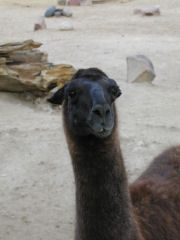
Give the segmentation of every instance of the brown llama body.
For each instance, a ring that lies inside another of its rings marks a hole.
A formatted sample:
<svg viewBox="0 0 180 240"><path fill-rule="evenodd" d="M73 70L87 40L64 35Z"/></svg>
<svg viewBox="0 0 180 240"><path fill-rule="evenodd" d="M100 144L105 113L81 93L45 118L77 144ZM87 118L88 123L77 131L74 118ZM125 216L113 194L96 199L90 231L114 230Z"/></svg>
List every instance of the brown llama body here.
<svg viewBox="0 0 180 240"><path fill-rule="evenodd" d="M72 79L69 85L58 91L49 101L60 105L63 101L63 113L64 127L72 162L75 177L76 189L76 227L75 240L180 240L180 147L175 147L168 150L157 157L146 171L132 184L128 188L128 183L119 141L117 126L117 116L114 101L121 93L114 81L110 79L101 71L97 69L88 69L84 70L79 70Z"/></svg>
<svg viewBox="0 0 180 240"><path fill-rule="evenodd" d="M145 239L152 240L158 239L163 240L176 240L180 239L180 146L176 147L173 147L165 151L157 157L154 160L148 168L130 187L130 191L135 213L142 233Z"/></svg>

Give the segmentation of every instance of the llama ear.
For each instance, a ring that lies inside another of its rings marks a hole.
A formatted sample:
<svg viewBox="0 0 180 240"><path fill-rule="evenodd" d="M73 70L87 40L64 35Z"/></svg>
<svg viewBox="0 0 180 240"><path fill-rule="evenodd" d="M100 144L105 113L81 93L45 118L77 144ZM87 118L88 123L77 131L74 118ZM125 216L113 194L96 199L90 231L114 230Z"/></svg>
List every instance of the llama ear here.
<svg viewBox="0 0 180 240"><path fill-rule="evenodd" d="M117 97L121 96L122 92L120 88L119 87L118 85L117 92Z"/></svg>
<svg viewBox="0 0 180 240"><path fill-rule="evenodd" d="M63 105L62 104L65 97L65 91L66 85L54 93L52 97L48 98L47 101L53 104Z"/></svg>
<svg viewBox="0 0 180 240"><path fill-rule="evenodd" d="M82 77L83 72L84 74L85 69L80 69L73 75L72 80L73 80L80 77L81 75Z"/></svg>
<svg viewBox="0 0 180 240"><path fill-rule="evenodd" d="M116 88L115 95L116 99L117 98L122 94L122 92L120 88L114 79L109 79L113 84Z"/></svg>

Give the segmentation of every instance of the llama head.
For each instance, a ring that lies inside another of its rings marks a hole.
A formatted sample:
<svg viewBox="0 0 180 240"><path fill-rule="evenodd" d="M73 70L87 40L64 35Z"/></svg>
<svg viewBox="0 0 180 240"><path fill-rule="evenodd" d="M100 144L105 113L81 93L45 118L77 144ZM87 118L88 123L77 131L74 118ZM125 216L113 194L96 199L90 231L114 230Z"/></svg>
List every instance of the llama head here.
<svg viewBox="0 0 180 240"><path fill-rule="evenodd" d="M109 78L105 73L100 70L96 68L90 68L88 69L81 69L72 77L71 81L62 88L57 91L48 101L55 104L63 104L64 112L64 119L66 126L69 130L71 132L77 135L93 135L99 138L105 138L111 134L115 123L115 117L114 100L121 95L121 91L115 81Z"/></svg>

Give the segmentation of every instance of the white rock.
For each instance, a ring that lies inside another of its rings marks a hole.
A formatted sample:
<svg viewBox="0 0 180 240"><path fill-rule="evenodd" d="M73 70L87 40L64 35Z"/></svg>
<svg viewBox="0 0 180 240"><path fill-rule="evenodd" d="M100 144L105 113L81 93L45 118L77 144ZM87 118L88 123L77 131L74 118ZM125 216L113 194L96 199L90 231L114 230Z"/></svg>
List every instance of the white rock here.
<svg viewBox="0 0 180 240"><path fill-rule="evenodd" d="M138 55L134 56L131 56L127 57L127 81L130 82L145 82L152 83L152 82L155 77L155 75L154 68L152 63L146 56L142 55Z"/></svg>
<svg viewBox="0 0 180 240"><path fill-rule="evenodd" d="M62 12L63 15L67 17L71 17L72 15L72 13L71 9L67 8L64 8Z"/></svg>
<svg viewBox="0 0 180 240"><path fill-rule="evenodd" d="M158 5L154 5L156 6L147 7L149 8L143 9L135 8L134 10L134 14L138 15L137 14L144 16L149 16L160 15L160 6Z"/></svg>
<svg viewBox="0 0 180 240"><path fill-rule="evenodd" d="M71 22L65 21L61 23L60 26L60 30L62 31L66 31L73 30L73 26Z"/></svg>
<svg viewBox="0 0 180 240"><path fill-rule="evenodd" d="M143 15L147 16L160 15L160 6L158 5L154 5L156 6L152 6L145 9L142 13Z"/></svg>
<svg viewBox="0 0 180 240"><path fill-rule="evenodd" d="M88 6L92 5L92 0L80 0L80 5L83 6Z"/></svg>

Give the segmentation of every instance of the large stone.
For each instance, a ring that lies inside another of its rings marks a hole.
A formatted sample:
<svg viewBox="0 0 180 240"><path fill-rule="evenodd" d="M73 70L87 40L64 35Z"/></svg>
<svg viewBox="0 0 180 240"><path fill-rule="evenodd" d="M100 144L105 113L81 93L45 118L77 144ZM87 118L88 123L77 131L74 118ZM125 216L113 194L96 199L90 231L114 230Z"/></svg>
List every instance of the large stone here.
<svg viewBox="0 0 180 240"><path fill-rule="evenodd" d="M0 64L16 63L27 62L43 62L47 61L47 54L45 53L43 53L36 49L38 48L43 44L36 42L35 42L32 40L26 40L28 41L21 42L17 42L4 44L0 44Z"/></svg>
<svg viewBox="0 0 180 240"><path fill-rule="evenodd" d="M47 54L36 50L18 50L13 52L6 58L6 62L24 63L33 63L46 62L48 61Z"/></svg>
<svg viewBox="0 0 180 240"><path fill-rule="evenodd" d="M40 96L47 93L48 91L56 86L62 87L65 84L71 79L76 70L70 65L62 64L49 67L48 66L36 63L37 64L22 64L17 66L17 65L10 68L6 66L0 66L0 91L21 92L30 92L34 94L35 95Z"/></svg>
<svg viewBox="0 0 180 240"><path fill-rule="evenodd" d="M38 48L42 45L42 43L36 42L35 42L32 40L27 40L23 42L15 42L0 44L0 58L3 54L6 55L7 55L15 51L22 50L24 50Z"/></svg>
<svg viewBox="0 0 180 240"><path fill-rule="evenodd" d="M152 83L152 82L156 75L155 76L154 68L152 63L146 56L142 55L138 55L134 56L131 56L127 57L127 81L130 82L145 82Z"/></svg>
<svg viewBox="0 0 180 240"><path fill-rule="evenodd" d="M47 54L40 52L39 50L33 49L33 46L37 47L42 44L31 41L26 41L22 43L11 43L0 45L0 91L21 92L30 92L37 96L41 96L47 93L51 89L57 86L62 86L69 81L72 77L76 70L70 65L64 64L55 65L51 63L48 63ZM29 44L27 47L27 42Z"/></svg>
<svg viewBox="0 0 180 240"><path fill-rule="evenodd" d="M43 87L47 89L51 86L55 86L55 85L59 87L63 87L72 77L76 71L75 68L70 65L66 64L60 64L58 65L54 65L50 68L43 71L42 72L43 79L45 80Z"/></svg>
<svg viewBox="0 0 180 240"><path fill-rule="evenodd" d="M0 59L0 64L2 64L6 63L6 58L2 57Z"/></svg>
<svg viewBox="0 0 180 240"><path fill-rule="evenodd" d="M34 76L33 79L22 78L17 71L11 69L6 66L0 66L0 91L19 92L25 92L25 91L34 93L34 90L37 95L41 95L42 89L39 92L39 87L35 86L37 85L37 80L35 83L34 78L35 80ZM39 70L36 68L34 69L32 68L29 74L30 76L33 72L36 73L41 71L40 67Z"/></svg>

